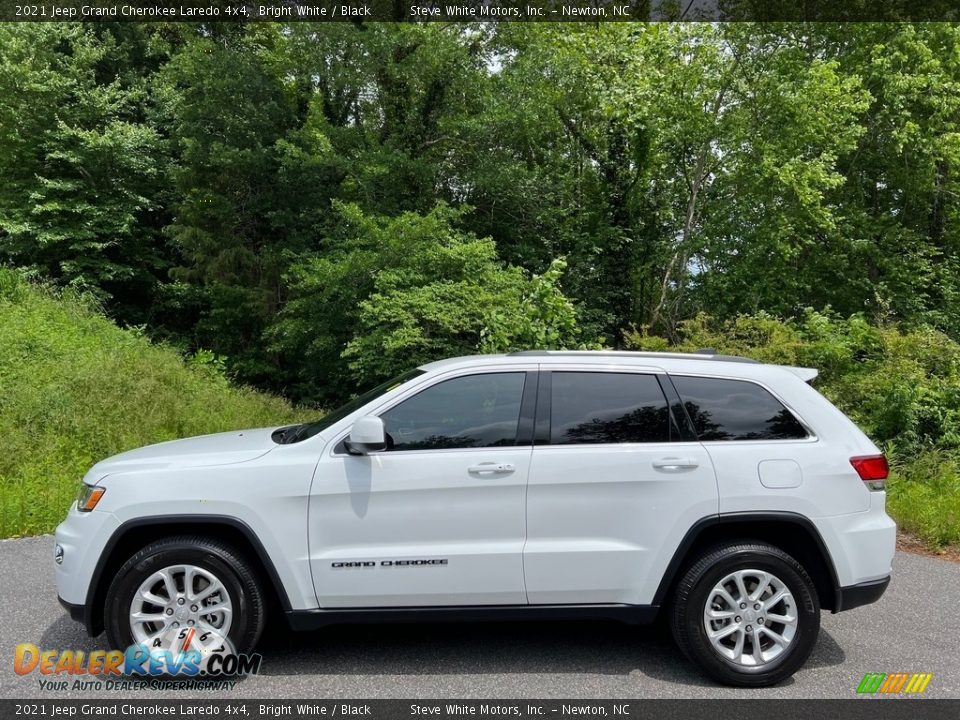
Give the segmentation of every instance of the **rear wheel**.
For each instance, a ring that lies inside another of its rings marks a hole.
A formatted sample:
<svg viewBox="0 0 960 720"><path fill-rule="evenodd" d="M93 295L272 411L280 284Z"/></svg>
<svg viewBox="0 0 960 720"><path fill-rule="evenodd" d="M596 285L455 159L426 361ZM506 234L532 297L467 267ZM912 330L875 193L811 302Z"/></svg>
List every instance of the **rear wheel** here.
<svg viewBox="0 0 960 720"><path fill-rule="evenodd" d="M265 612L264 596L256 573L244 555L230 545L209 538L184 536L168 538L152 543L138 552L121 567L107 591L104 624L111 647L124 649L133 644L143 644L150 648L162 648L187 640L193 649L212 653L226 641L235 652L248 652L254 647L262 631Z"/></svg>
<svg viewBox="0 0 960 720"><path fill-rule="evenodd" d="M687 571L677 587L671 611L671 628L676 642L685 655L712 677L726 684L751 687L773 685L792 675L808 658L819 632L820 608L813 583L802 566L782 550L764 543L740 542L716 546L705 552Z"/></svg>

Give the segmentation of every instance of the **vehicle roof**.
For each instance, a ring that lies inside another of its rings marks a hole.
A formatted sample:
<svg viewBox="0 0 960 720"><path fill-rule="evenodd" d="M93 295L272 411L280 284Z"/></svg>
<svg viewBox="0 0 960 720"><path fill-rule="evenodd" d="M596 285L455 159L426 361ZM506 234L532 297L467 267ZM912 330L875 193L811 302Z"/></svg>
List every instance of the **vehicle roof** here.
<svg viewBox="0 0 960 720"><path fill-rule="evenodd" d="M711 350L706 349L696 353L631 351L555 351L537 350L500 354L471 355L445 359L422 365L421 370L432 371L481 366L514 365L527 362L545 365L579 364L611 367L622 366L634 366L660 369L669 372L684 372L726 375L747 378L759 378L769 374L770 370L786 370L808 382L818 375L817 369L765 364L748 358L718 354Z"/></svg>

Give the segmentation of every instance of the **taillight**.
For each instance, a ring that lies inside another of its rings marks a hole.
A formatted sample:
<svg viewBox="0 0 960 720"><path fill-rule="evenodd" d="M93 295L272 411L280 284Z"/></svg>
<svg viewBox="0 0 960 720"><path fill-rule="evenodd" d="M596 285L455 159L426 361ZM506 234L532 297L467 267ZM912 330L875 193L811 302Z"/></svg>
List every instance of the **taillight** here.
<svg viewBox="0 0 960 720"><path fill-rule="evenodd" d="M850 458L850 462L858 474L861 480L865 482L870 490L883 490L885 486L885 481L889 474L889 468L886 456L882 455L860 456Z"/></svg>

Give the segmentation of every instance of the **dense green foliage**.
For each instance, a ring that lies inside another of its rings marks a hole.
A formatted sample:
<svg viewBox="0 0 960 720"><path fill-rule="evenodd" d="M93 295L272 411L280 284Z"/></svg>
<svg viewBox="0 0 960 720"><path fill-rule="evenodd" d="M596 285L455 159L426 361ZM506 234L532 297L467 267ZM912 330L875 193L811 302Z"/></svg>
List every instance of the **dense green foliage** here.
<svg viewBox="0 0 960 720"><path fill-rule="evenodd" d="M527 343L616 344L631 324L676 340L679 324L705 309L720 318L761 311L792 318L808 306L937 329L960 337L957 209L960 99L960 28L946 24L361 24L186 24L0 25L0 259L99 296L113 317L191 351L216 352L236 378L304 402L337 401L393 369L396 360ZM520 328L515 319L528 311L553 327ZM533 276L550 279L546 296L528 287Z"/></svg>
<svg viewBox="0 0 960 720"><path fill-rule="evenodd" d="M354 378L370 386L415 366L441 357L546 346L562 348L584 347L574 307L556 287L566 263L557 259L543 276L530 278L522 269L497 263L495 243L458 231L454 225L460 214L440 204L425 216L408 212L388 220L366 217L357 206L336 205L345 231L324 251L293 267L290 276L293 298L284 309L271 335L275 346L290 351L299 358L298 367L307 370L303 382L322 375L330 386L352 387ZM340 308L337 313L315 313L316 308Z"/></svg>
<svg viewBox="0 0 960 720"><path fill-rule="evenodd" d="M689 352L708 347L720 352L750 357L766 362L817 368L821 371L815 386L859 425L889 455L893 468L888 506L902 528L915 533L935 546L960 542L960 344L930 327L922 326L907 331L895 326L871 326L861 315L846 319L808 309L799 320L784 323L764 313L719 321L700 315L680 325L677 343L671 347L662 339L632 330L625 334L626 344L633 349L662 350L669 348Z"/></svg>
<svg viewBox="0 0 960 720"><path fill-rule="evenodd" d="M893 501L902 519L937 543L958 539L955 341L960 339L960 172L960 27L943 23L411 24L10 24L0 24L0 263L97 299L111 319L138 330L119 334L69 301L59 312L120 339L115 346L161 359L170 377L188 378L170 350L149 349L137 332L223 367L230 378L304 404L328 406L413 363L451 354L533 347L708 345L822 368L823 389L892 452L899 466ZM61 394L42 393L40 382L57 368L37 355L37 379L0 355L1 393L34 393L16 442L65 436L77 396L65 380ZM114 448L203 429L186 421L196 416L168 394L168 412L145 397L147 423L107 423L68 464L69 472ZM29 343L59 343L61 357L79 329L56 337L49 298L5 306L3 354ZM220 381L223 426L252 422L263 402ZM111 385L89 358L83 388ZM33 483L54 467L38 455L23 479ZM269 402L263 416L289 412Z"/></svg>
<svg viewBox="0 0 960 720"><path fill-rule="evenodd" d="M232 429L279 424L300 417L285 401L249 389L232 387L207 353L185 362L175 350L153 344L138 332L121 329L90 307L90 301L69 293L60 298L23 281L18 274L0 268L0 430L4 451L0 461L0 537L49 531L60 520L78 488L80 478L98 460L121 451L165 440Z"/></svg>

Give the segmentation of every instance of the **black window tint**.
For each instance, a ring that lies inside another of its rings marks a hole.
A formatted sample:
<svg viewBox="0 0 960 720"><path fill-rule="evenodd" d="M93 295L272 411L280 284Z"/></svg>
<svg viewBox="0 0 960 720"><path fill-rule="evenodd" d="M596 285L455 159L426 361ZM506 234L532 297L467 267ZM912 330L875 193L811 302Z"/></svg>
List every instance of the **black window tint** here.
<svg viewBox="0 0 960 720"><path fill-rule="evenodd" d="M682 399L700 440L769 440L798 439L807 437L806 431L793 414L766 390L753 382L699 377L671 376Z"/></svg>
<svg viewBox="0 0 960 720"><path fill-rule="evenodd" d="M669 438L669 416L667 403L656 378L651 375L623 373L553 372L552 377L551 402L551 444L667 442Z"/></svg>
<svg viewBox="0 0 960 720"><path fill-rule="evenodd" d="M382 415L388 437L388 449L394 451L505 446L515 445L525 378L525 373L494 373L461 377L439 383L394 407Z"/></svg>

